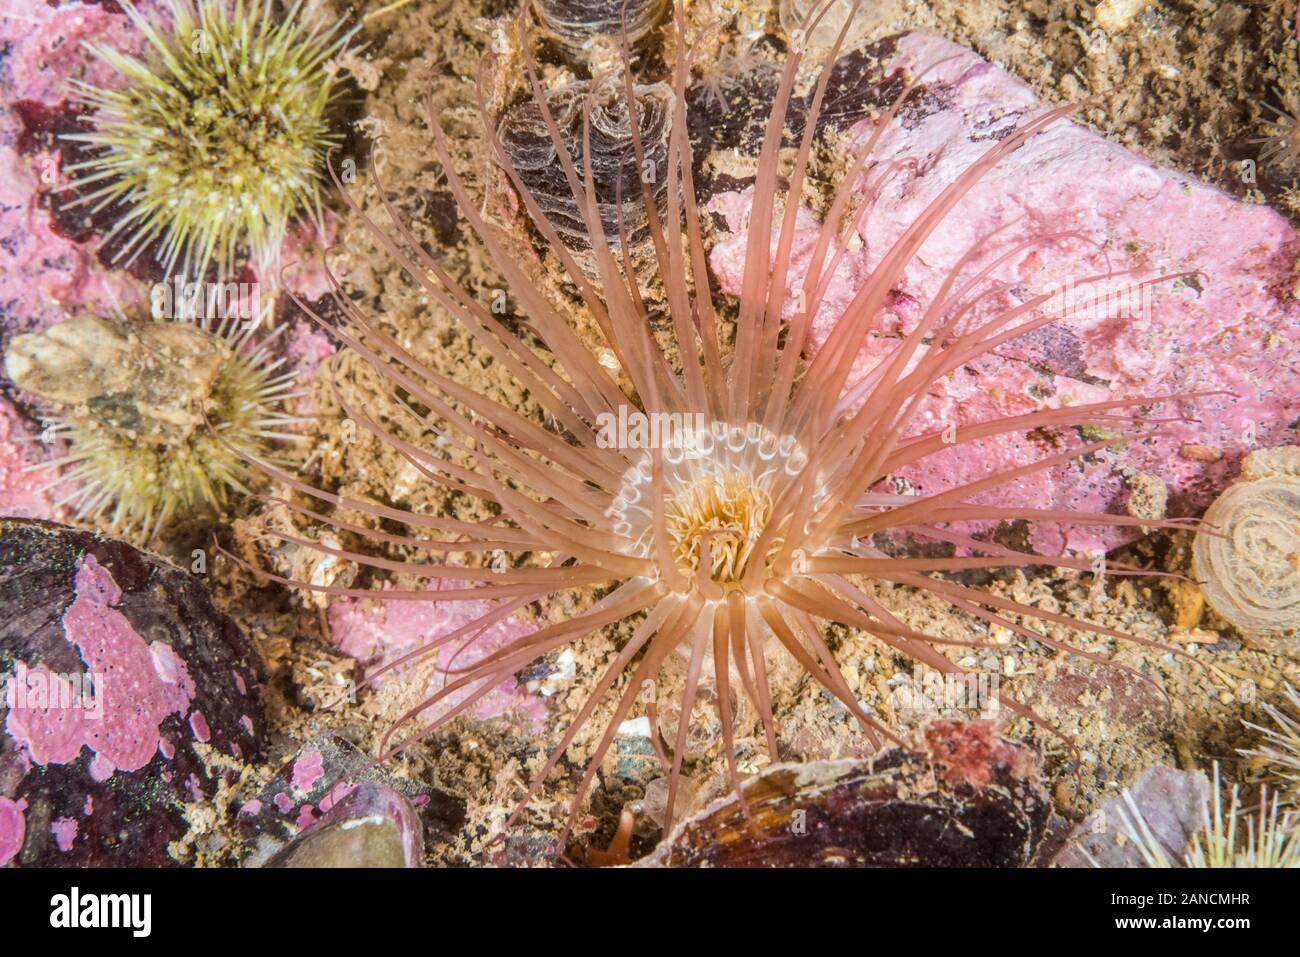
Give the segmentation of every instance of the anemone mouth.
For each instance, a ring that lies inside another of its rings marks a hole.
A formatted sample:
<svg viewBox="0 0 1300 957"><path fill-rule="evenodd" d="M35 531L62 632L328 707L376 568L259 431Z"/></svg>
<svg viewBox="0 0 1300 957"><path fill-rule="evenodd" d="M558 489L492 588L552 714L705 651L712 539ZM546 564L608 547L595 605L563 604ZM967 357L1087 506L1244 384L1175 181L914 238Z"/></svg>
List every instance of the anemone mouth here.
<svg viewBox="0 0 1300 957"><path fill-rule="evenodd" d="M778 501L809 468L809 457L793 435L779 435L754 422L741 426L699 417L695 426L673 432L652 448L643 451L636 465L628 469L607 514L615 520L614 531L629 542L626 552L638 557L665 556L655 546L655 503L662 500L668 555L687 584L707 579L727 592L745 589L744 580L766 579L786 544L789 533L777 507ZM812 482L814 504L826 496L817 481ZM756 562L765 566L763 575L750 575ZM700 567L707 562L707 575L701 575ZM774 520L780 522L779 528L768 530ZM661 470L656 477L656 458Z"/></svg>
<svg viewBox="0 0 1300 957"><path fill-rule="evenodd" d="M693 579L706 556L710 566L709 577L726 591L739 588L745 572L754 560L770 563L784 543L784 535L773 537L761 555L755 553L762 535L772 515L773 500L763 481L751 473L737 471L719 475L704 475L697 483L666 503L666 527L673 546L673 560L685 574Z"/></svg>

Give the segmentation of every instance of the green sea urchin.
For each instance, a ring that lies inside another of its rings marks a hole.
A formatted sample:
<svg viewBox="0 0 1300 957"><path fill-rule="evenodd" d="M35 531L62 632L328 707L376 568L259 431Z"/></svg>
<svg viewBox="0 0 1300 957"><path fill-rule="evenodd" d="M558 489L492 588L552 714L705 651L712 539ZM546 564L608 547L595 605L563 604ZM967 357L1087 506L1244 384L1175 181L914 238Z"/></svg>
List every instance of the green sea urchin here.
<svg viewBox="0 0 1300 957"><path fill-rule="evenodd" d="M297 438L280 430L298 420L280 411L296 376L281 370L283 360L270 356L270 336L253 342L253 324L232 320L217 323L149 322L110 322L89 316L71 319L41 333L15 337L5 356L6 370L17 385L58 407L52 435L66 442L66 452L41 468L66 468L53 484L71 486L58 504L71 506L83 522L102 519L115 535L149 541L174 517L189 515L204 507L224 508L231 491L246 491L244 457L266 454L271 440Z"/></svg>
<svg viewBox="0 0 1300 957"><path fill-rule="evenodd" d="M1263 146L1258 157L1263 164L1272 164L1284 169L1294 169L1300 160L1300 96L1277 88L1276 93L1283 106L1279 108L1265 102L1259 104L1272 113L1273 117L1267 117L1262 120L1265 136L1249 140L1250 144Z"/></svg>
<svg viewBox="0 0 1300 957"><path fill-rule="evenodd" d="M320 221L319 176L324 153L341 142L326 116L341 87L325 66L355 32L309 25L299 16L300 0L283 17L273 18L271 0L237 0L232 11L216 0L169 0L171 25L164 29L151 22L126 0L122 7L149 43L148 57L143 61L101 44L87 43L90 52L123 75L125 86L109 90L74 80L76 98L94 110L95 130L63 137L99 151L94 157L66 167L81 194L69 204L96 212L119 205L122 214L103 239L124 236L112 260L129 264L157 242L156 258L166 272L201 278L213 262L223 276L230 271L242 246L263 267L273 264L291 218L309 208Z"/></svg>
<svg viewBox="0 0 1300 957"><path fill-rule="evenodd" d="M1300 805L1300 692L1288 683L1285 687L1285 694L1290 706L1289 712L1269 705L1263 707L1273 722L1272 728L1246 721L1247 727L1260 732L1265 739L1259 748L1241 751L1243 755L1260 759L1277 785L1286 792L1291 803Z"/></svg>

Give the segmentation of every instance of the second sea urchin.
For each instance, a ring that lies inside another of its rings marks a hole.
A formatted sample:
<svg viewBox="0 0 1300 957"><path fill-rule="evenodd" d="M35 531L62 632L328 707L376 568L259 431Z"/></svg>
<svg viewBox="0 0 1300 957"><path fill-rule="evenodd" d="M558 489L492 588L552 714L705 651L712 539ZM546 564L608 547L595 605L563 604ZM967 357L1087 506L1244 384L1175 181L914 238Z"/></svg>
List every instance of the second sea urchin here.
<svg viewBox="0 0 1300 957"><path fill-rule="evenodd" d="M836 45L821 68L797 150L783 156L784 126L804 54L796 45L783 68L759 156L743 281L731 339L725 303L712 300L687 127L686 92L692 67L681 4L677 5L665 214L660 214L649 182L641 182L657 273L675 341L668 349L653 336L626 229L607 239L590 151L593 97L584 99L577 160L564 140L525 39L520 53L535 109L590 241L597 279L587 276L529 188L480 100L485 140L605 343L585 342L529 274L461 179L437 112L432 117L433 148L466 222L489 252L528 322L509 326L454 279L405 227L379 181L375 190L393 225L382 229L348 197L349 204L434 302L461 323L546 413L537 422L425 365L339 288L337 336L387 380L394 401L437 443L417 444L340 394L344 414L392 448L428 481L486 504L494 519L467 521L324 491L267 464L264 471L319 506L279 499L296 513L404 554L397 561L272 530L271 536L361 565L440 584L440 589L385 589L384 600L490 601L490 611L368 676L447 644L466 642L534 602L565 593L604 588L595 605L483 656L406 715L401 728L443 701L445 710L406 742L447 723L532 662L617 622L635 623L518 804L517 818L612 693L617 695L572 801L571 825L618 730L641 700L649 713L673 700L679 718L664 751L668 782L664 831L671 829L694 708L711 680L730 781L738 788L735 700L743 696L757 718L772 761L780 758L769 674L782 650L845 707L876 747L897 736L852 692L825 634L836 622L939 673L968 673L943 650L993 647L987 640L945 638L910 628L871 589L874 582L922 589L975 618L1071 656L1122 667L1061 637L1059 628L1148 644L1155 642L995 595L940 576L961 571L1043 566L1090 570L1088 559L1043 557L961 534L958 523L1008 521L1177 527L1176 521L979 504L980 495L1105 448L1106 442L1080 444L944 493L895 495L883 482L892 472L942 450L1010 432L1088 427L1119 439L1137 434L1152 397L1079 405L914 434L907 429L932 382L1059 317L1049 308L1056 291L998 307L987 279L998 265L1044 240L1008 244L987 236L956 262L925 314L863 382L853 383L851 369L864 339L878 330L885 305L905 265L974 184L1002 158L1071 110L1065 107L1033 117L996 143L926 209L865 277L823 347L808 357L810 325L843 254L838 231L863 215L850 212L855 188L879 189L894 170L868 165L875 142L918 87L912 77L849 165L829 207L801 290L789 290L795 220ZM631 419L676 422L674 442L609 441L607 424ZM886 550L899 532L953 545L954 557L895 557ZM623 82L637 164L645 162L626 44ZM679 652L685 661L682 685L646 694ZM370 590L278 580L335 596L367 596ZM406 534L367 528L346 515L404 525ZM1004 693L997 700L1016 715L1038 718L1033 710ZM782 311L789 298L802 303L787 326ZM463 565L419 557L421 553L481 563ZM1058 628L1030 630L1028 616Z"/></svg>
<svg viewBox="0 0 1300 957"><path fill-rule="evenodd" d="M1262 146L1259 157L1262 163L1275 165L1284 170L1294 170L1300 160L1300 98L1293 92L1285 92L1279 89L1276 93L1282 104L1282 109L1265 102L1261 103L1273 116L1265 115L1261 123L1267 135L1249 140L1250 144Z"/></svg>
<svg viewBox="0 0 1300 957"><path fill-rule="evenodd" d="M94 111L94 131L64 136L95 151L95 156L67 167L80 194L69 206L115 210L117 218L104 241L121 236L113 261L129 264L153 245L163 270L201 279L211 263L224 275L234 267L238 250L247 247L254 262L265 267L274 261L291 218L310 209L320 218L319 182L324 154L341 141L326 115L341 87L325 66L351 35L337 23L325 29L307 24L300 15L301 0L281 17L272 17L273 0L237 0L232 11L220 0L169 0L170 25L152 23L126 0L122 7L149 44L145 59L138 59L101 44L88 43L90 52L123 75L123 88L104 89L74 81L76 96Z"/></svg>
<svg viewBox="0 0 1300 957"><path fill-rule="evenodd" d="M1233 784L1228 805L1224 805L1218 762L1214 763L1211 793L1201 807L1201 829L1195 833L1180 859L1173 857L1153 832L1129 790L1123 793L1124 808L1120 810L1121 823L1126 836L1137 849L1144 865L1149 868L1184 867L1202 869L1246 868L1300 868L1300 821L1292 809L1280 810L1278 794L1270 794L1266 787L1260 789L1257 810L1252 814L1241 800L1239 785Z"/></svg>
<svg viewBox="0 0 1300 957"><path fill-rule="evenodd" d="M173 519L188 517L203 508L220 510L234 491L246 491L247 458L266 454L271 442L296 438L284 429L297 421L280 407L293 388L295 373L286 373L271 352L271 337L254 340L255 325L239 320L189 322L112 322L82 315L39 333L16 336L5 354L6 370L17 386L56 406L50 438L63 441L66 451L41 467L63 469L55 482L62 491L59 505L69 505L83 521L103 520L113 534L148 542Z"/></svg>

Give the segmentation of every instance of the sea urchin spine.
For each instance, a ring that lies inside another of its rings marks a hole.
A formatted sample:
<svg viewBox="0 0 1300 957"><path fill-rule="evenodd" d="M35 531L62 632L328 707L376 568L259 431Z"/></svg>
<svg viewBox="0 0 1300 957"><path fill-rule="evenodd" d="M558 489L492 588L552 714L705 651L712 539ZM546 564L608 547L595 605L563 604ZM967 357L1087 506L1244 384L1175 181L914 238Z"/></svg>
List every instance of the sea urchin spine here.
<svg viewBox="0 0 1300 957"><path fill-rule="evenodd" d="M113 534L150 542L173 518L187 517L203 507L221 510L232 491L247 492L248 459L266 455L270 443L299 438L287 429L300 420L282 411L296 379L271 352L276 333L256 339L254 324L235 319L194 323L107 321L84 315L40 333L16 336L5 355L6 371L18 386L59 407L53 436L66 443L66 452L38 468L63 470L52 483L66 489L58 504L70 506L82 521L105 520Z"/></svg>
<svg viewBox="0 0 1300 957"><path fill-rule="evenodd" d="M290 220L302 210L313 210L320 221L319 183L324 155L341 140L332 130L326 113L341 88L326 67L355 31L340 34L341 22L325 30L305 24L298 0L276 24L272 18L272 0L237 0L232 11L220 0L169 0L171 23L167 28L152 23L127 0L121 0L123 8L149 44L147 60L139 60L101 44L87 43L89 51L123 75L123 89L102 89L74 80L78 99L94 110L95 131L64 136L99 152L67 168L80 195L67 206L121 210L116 222L103 239L123 238L112 259L129 264L156 243L158 262L169 276L179 264L181 274L201 280L212 262L223 276L235 267L237 251L247 245L253 261L265 270L274 263Z"/></svg>

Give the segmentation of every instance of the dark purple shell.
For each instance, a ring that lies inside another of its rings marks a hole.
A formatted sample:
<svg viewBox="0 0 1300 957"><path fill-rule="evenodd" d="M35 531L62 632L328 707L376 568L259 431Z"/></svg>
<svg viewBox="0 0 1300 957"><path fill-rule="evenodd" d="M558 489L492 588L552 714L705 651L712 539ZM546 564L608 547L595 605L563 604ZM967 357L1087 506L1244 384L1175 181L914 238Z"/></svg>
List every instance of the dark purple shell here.
<svg viewBox="0 0 1300 957"><path fill-rule="evenodd" d="M1038 779L1036 763L1025 750L992 737L985 728L937 721L941 737L927 741L928 753L895 749L871 761L843 760L772 766L746 785L744 792L761 837L752 832L734 795L721 799L682 824L641 866L704 867L1020 867L1042 865L1059 845L1060 824Z"/></svg>
<svg viewBox="0 0 1300 957"><path fill-rule="evenodd" d="M0 707L0 866L11 861L22 866L174 866L167 845L187 833L182 804L212 800L221 770L208 770L199 752L207 747L214 763L264 760L265 728L257 657L240 629L214 606L202 579L120 541L50 523L0 519L0 674L9 692Z"/></svg>

